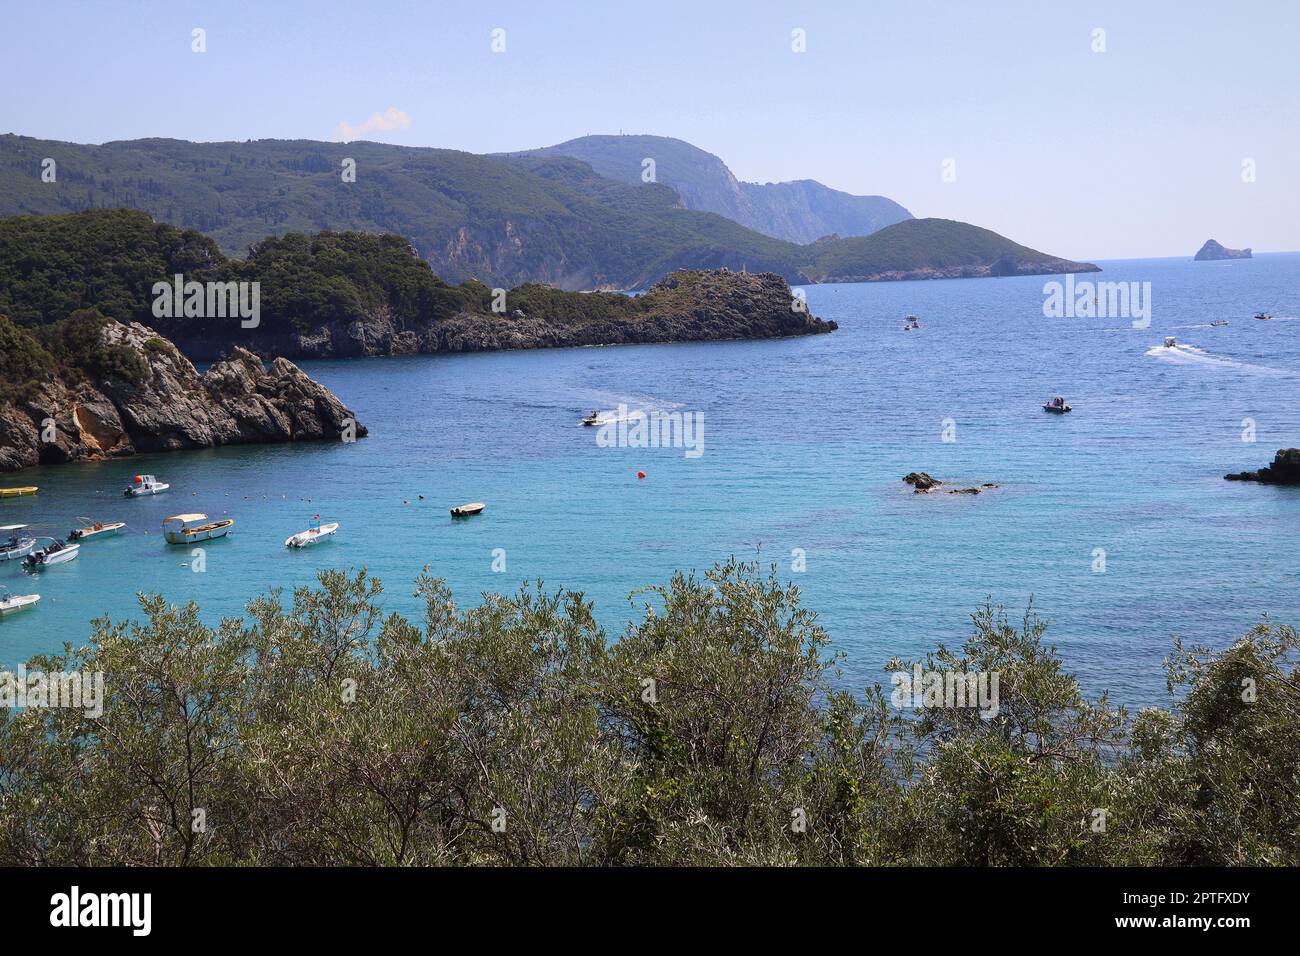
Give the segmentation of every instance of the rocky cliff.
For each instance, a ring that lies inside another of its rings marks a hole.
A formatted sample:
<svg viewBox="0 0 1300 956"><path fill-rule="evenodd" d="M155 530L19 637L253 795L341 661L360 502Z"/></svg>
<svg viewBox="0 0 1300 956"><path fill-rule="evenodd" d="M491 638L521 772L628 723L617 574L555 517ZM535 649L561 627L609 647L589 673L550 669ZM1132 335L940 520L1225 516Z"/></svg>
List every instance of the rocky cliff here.
<svg viewBox="0 0 1300 956"><path fill-rule="evenodd" d="M1248 259L1253 257L1251 248L1239 249L1232 249L1225 247L1215 240L1211 239L1206 241L1194 257L1194 261L1211 261L1235 259Z"/></svg>
<svg viewBox="0 0 1300 956"><path fill-rule="evenodd" d="M123 457L137 453L201 448L246 443L350 439L367 433L338 398L286 359L278 357L268 368L252 353L236 347L230 358L216 363L203 375L168 341L139 323L110 322L103 328L104 346L123 346L140 357L147 366L147 375L139 383L115 375L93 382L57 375L42 384L28 385L0 407L0 471L11 471L33 465Z"/></svg>

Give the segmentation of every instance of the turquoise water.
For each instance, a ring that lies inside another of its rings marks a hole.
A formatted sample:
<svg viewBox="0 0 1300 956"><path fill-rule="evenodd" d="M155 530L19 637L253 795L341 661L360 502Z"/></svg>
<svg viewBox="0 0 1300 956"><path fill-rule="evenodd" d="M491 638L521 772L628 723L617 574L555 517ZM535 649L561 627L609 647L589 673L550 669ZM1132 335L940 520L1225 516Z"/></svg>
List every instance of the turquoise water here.
<svg viewBox="0 0 1300 956"><path fill-rule="evenodd" d="M1159 260L1107 262L1099 279L1152 282L1152 327L1135 331L1127 319L1047 319L1042 314L1044 277L808 287L813 312L841 323L833 335L786 341L621 347L304 364L354 408L372 436L354 444L235 448L32 470L0 483L41 485L39 497L0 502L0 523L32 521L42 533L65 534L78 515L129 521L129 534L84 545L79 560L34 575L0 564L0 587L44 596L39 609L0 620L0 666L86 638L92 616L134 617L136 591L161 591L170 601L197 600L211 620L238 614L248 597L268 587L310 583L318 568L366 566L384 581L389 609L415 613L410 586L423 565L448 580L461 604L535 578L587 592L613 632L635 614L627 597L636 588L735 554L778 562L848 656L845 678L853 686L881 679L884 662L964 637L970 611L988 596L1018 613L1032 594L1069 666L1093 693L1108 688L1123 703L1150 703L1163 693L1162 661L1174 635L1221 645L1263 616L1300 624L1300 490L1224 482L1222 474L1264 465L1279 447L1300 445L1300 257L1289 253L1224 263ZM580 415L623 402L634 408L704 412L704 455L688 460L680 449L599 448ZM183 510L236 518L234 534L207 547L206 572L193 573L187 549L164 546L159 521ZM913 496L899 478L915 469L955 482L1001 486L980 496ZM335 541L298 553L282 546L316 514L342 525ZM119 490L139 472L154 472L174 489L158 498L124 501ZM489 503L483 516L453 523L446 508L473 499ZM1041 402L1064 394L1076 410L1065 418L1045 415ZM1147 354L1169 334L1195 348ZM806 572L791 572L792 548L806 552ZM1244 418L1254 418L1258 441L1242 442ZM907 312L921 316L920 331L900 330ZM1093 573L1096 548L1106 551L1106 573ZM492 571L497 548L505 549L506 571ZM1250 318L1260 308L1280 315L1270 323ZM955 426L955 442L943 441L946 419Z"/></svg>

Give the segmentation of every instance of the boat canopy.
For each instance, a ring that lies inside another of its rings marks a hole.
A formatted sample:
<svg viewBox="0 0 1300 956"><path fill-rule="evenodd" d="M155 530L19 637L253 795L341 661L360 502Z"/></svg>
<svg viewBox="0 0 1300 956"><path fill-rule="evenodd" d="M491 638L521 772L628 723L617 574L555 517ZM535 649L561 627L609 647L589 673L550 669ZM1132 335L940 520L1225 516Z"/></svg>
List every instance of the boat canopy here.
<svg viewBox="0 0 1300 956"><path fill-rule="evenodd" d="M192 522L206 520L208 515L200 513L191 513L165 518L163 522L164 524L172 522L181 522L187 524Z"/></svg>

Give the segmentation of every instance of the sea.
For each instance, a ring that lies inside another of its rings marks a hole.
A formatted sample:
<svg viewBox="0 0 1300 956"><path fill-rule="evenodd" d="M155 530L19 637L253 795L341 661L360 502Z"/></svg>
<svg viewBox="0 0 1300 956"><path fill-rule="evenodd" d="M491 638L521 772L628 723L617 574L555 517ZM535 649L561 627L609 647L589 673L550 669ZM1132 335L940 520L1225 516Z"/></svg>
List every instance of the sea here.
<svg viewBox="0 0 1300 956"><path fill-rule="evenodd" d="M1045 315L1053 276L809 286L804 289L810 311L840 324L833 334L769 341L584 348L302 363L354 410L371 435L353 443L237 447L32 469L0 481L41 487L38 496L0 501L0 524L29 522L37 534L63 536L83 518L127 521L124 534L84 544L79 559L35 574L0 563L0 589L42 595L39 607L0 619L0 668L89 640L92 619L140 620L139 593L198 603L207 622L238 616L257 594L313 584L321 569L366 569L384 582L383 606L420 620L412 584L423 568L447 581L461 607L532 582L584 592L614 641L652 599L641 589L734 557L774 566L779 579L795 583L844 658L838 679L848 690L888 681L887 662L966 640L973 610L989 601L1018 622L1029 606L1048 623L1047 638L1086 691L1136 708L1166 701L1163 663L1176 638L1221 648L1262 620L1300 625L1300 489L1224 481L1223 474L1265 466L1279 448L1300 444L1300 253L1222 262L1156 259L1100 262L1103 272L1076 280L1133 283L1149 293L1149 318ZM636 447L635 431L582 427L584 414L621 409L627 417L681 414L699 427L693 447ZM236 519L230 537L205 544L203 556L163 543L161 521L183 511ZM333 540L298 552L283 545L316 517L341 525ZM126 500L121 489L144 472L172 485L163 496ZM915 495L902 477L923 470L946 483L930 495ZM482 515L453 521L449 507L485 501ZM1059 394L1074 408L1066 415L1045 414L1042 403ZM991 483L977 495L944 493Z"/></svg>

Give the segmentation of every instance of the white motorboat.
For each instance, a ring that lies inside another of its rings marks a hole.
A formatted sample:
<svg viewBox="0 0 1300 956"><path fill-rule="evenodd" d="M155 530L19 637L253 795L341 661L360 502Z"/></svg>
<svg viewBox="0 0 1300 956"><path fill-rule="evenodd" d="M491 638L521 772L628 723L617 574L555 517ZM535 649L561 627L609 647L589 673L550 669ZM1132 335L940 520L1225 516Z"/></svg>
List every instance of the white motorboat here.
<svg viewBox="0 0 1300 956"><path fill-rule="evenodd" d="M158 494L169 489L169 484L160 482L152 475L135 475L133 483L124 490L124 496L129 497L138 497Z"/></svg>
<svg viewBox="0 0 1300 956"><path fill-rule="evenodd" d="M1229 324L1228 320L1220 318L1213 321L1209 324L1213 327L1221 327L1226 326Z"/></svg>
<svg viewBox="0 0 1300 956"><path fill-rule="evenodd" d="M71 530L68 536L68 541L83 541L97 537L105 537L114 535L125 526L125 522L106 522L92 521L88 518L78 517L77 520L87 522L85 526Z"/></svg>
<svg viewBox="0 0 1300 956"><path fill-rule="evenodd" d="M22 595L13 595L6 591L0 594L0 615L4 615L33 607L40 601L40 594Z"/></svg>
<svg viewBox="0 0 1300 956"><path fill-rule="evenodd" d="M0 561L12 560L22 558L29 554L36 544L36 539L29 535L19 534L29 526L25 524L0 526Z"/></svg>
<svg viewBox="0 0 1300 956"><path fill-rule="evenodd" d="M1048 402L1043 405L1044 411L1056 414L1064 414L1072 411L1072 406L1066 403L1063 397L1057 397L1053 398Z"/></svg>
<svg viewBox="0 0 1300 956"><path fill-rule="evenodd" d="M1177 343L1175 336L1167 336L1164 340L1164 347L1169 348L1177 348Z"/></svg>
<svg viewBox="0 0 1300 956"><path fill-rule="evenodd" d="M198 541L220 538L226 536L235 523L234 519L219 519L211 522L206 514L198 513L190 513L170 517L163 520L164 538L170 544L188 544Z"/></svg>
<svg viewBox="0 0 1300 956"><path fill-rule="evenodd" d="M450 509L451 517L466 517L478 514L484 510L485 506L485 502L473 502L454 507Z"/></svg>
<svg viewBox="0 0 1300 956"><path fill-rule="evenodd" d="M291 548L304 548L318 543L323 539L333 536L337 531L340 524L336 522L320 524L318 515L315 524L307 530L298 533L286 539L285 546Z"/></svg>
<svg viewBox="0 0 1300 956"><path fill-rule="evenodd" d="M30 570L39 570L46 567L67 562L79 556L80 544L69 543L56 539L50 539L52 543L44 548L32 552L24 558L24 567Z"/></svg>

